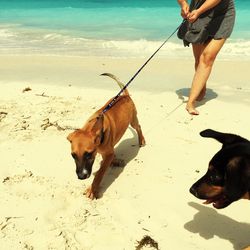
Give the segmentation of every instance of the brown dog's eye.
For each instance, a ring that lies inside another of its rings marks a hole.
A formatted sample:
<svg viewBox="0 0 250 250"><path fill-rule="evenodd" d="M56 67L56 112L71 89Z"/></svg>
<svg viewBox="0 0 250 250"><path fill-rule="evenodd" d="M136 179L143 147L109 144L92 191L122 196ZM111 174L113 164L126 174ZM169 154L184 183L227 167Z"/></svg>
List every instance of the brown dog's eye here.
<svg viewBox="0 0 250 250"><path fill-rule="evenodd" d="M84 154L84 158L88 160L92 158L92 156L93 152L85 152Z"/></svg>

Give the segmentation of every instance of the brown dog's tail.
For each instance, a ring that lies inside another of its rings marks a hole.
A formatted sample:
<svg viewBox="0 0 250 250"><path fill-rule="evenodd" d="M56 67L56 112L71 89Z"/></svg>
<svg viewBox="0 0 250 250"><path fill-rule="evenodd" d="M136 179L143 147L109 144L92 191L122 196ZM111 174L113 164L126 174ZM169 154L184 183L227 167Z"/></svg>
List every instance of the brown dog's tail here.
<svg viewBox="0 0 250 250"><path fill-rule="evenodd" d="M116 81L120 88L122 89L124 86L124 85L117 77L110 73L104 73L100 75L104 76L108 76ZM129 95L129 93L127 89L126 89L123 91L125 95Z"/></svg>

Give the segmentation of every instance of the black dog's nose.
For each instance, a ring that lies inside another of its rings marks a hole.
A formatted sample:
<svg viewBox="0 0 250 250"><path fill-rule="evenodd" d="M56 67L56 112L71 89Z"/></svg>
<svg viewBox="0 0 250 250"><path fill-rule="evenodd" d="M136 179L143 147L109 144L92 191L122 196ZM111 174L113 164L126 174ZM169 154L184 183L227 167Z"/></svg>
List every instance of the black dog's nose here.
<svg viewBox="0 0 250 250"><path fill-rule="evenodd" d="M195 187L193 186L192 186L189 191L190 191L190 193L197 197L197 192Z"/></svg>

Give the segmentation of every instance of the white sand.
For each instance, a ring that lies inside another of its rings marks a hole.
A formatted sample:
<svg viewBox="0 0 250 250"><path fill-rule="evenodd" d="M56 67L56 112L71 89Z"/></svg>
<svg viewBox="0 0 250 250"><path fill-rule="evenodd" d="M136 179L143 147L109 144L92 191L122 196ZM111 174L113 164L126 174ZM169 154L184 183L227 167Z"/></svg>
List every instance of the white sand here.
<svg viewBox="0 0 250 250"><path fill-rule="evenodd" d="M101 185L102 198L92 201L83 196L83 191L92 181L93 177L83 181L78 180L75 171L75 165L70 155L70 146L66 137L72 129L81 127L90 115L118 92L118 87L110 79L99 77L99 73L112 72L126 82L143 62L142 59L127 59L33 56L5 56L0 58L1 77L0 82L0 190L0 243L3 249L73 249L96 250L133 250L144 235L148 235L157 242L160 250L199 249L207 250L216 249L240 249L250 244L250 219L248 215L249 201L241 200L222 210L216 210L210 205L205 205L189 193L190 186L206 172L209 159L220 149L220 144L212 139L206 139L199 136L200 131L207 128L239 134L250 139L250 122L249 118L250 104L249 70L250 62L228 62L218 61L209 83L206 101L201 103L198 108L200 115L196 117L189 116L185 110L185 102L193 71L192 62L169 61L155 58L136 79L129 89L138 111L138 115L147 144L143 149L133 145L138 143L134 131L129 128L116 148L117 158L123 158L128 164L123 168L110 168ZM94 172L99 168L100 157L97 157L94 167ZM31 91L21 92L25 87L31 87Z"/></svg>

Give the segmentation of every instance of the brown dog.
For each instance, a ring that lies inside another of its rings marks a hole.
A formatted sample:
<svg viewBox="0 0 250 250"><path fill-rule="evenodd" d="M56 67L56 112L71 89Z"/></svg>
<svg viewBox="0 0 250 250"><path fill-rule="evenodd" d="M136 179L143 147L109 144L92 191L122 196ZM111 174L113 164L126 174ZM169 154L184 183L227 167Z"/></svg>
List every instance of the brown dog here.
<svg viewBox="0 0 250 250"><path fill-rule="evenodd" d="M103 159L100 168L97 172L91 185L86 191L85 193L88 198L93 199L98 197L98 189L102 179L108 167L112 164L116 165L120 163L115 158L114 151L114 147L122 137L129 125L130 125L137 131L139 142L139 146L145 146L145 141L138 121L136 108L129 94L127 88L120 97L116 101L112 107L105 114L101 113L112 99L90 117L82 128L70 133L67 138L71 143L71 152L76 164L76 173L79 179L85 179L90 177L92 171L92 167L97 153L101 154ZM113 74L105 73L101 75L109 76L116 81L122 89L123 85Z"/></svg>

